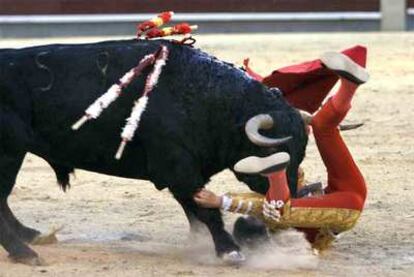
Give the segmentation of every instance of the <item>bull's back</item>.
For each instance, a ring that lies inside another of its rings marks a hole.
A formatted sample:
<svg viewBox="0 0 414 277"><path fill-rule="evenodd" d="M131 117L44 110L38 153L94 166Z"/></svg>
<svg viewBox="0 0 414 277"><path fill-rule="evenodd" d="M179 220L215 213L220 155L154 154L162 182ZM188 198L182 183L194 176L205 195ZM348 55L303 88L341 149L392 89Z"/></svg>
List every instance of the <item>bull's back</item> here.
<svg viewBox="0 0 414 277"><path fill-rule="evenodd" d="M242 91L244 83L251 83L250 79L230 65L223 63L208 55L185 46L179 46L163 41L144 41L130 40L81 45L54 45L7 51L6 55L9 63L13 63L14 70L10 77L18 88L14 87L12 93L20 96L14 98L18 102L22 95L29 104L19 108L18 112L30 110L30 126L32 133L31 138L30 151L47 159L79 168L126 177L147 178L146 144L158 139L160 144L183 145L189 149L206 149L206 153L191 153L195 155L204 155L211 151L205 146L211 139L211 134L196 125L208 126L209 122L196 122L196 119L213 121L210 117L209 105L214 106L217 102L223 105L225 97L233 98ZM75 133L69 127L82 116L86 108L146 55L159 49L160 44L167 44L170 51L170 57L161 75L159 83L151 96L147 110L144 114L138 132L129 144L121 161L116 161L113 157L120 141L120 133L135 101L141 95L149 69L128 86L119 99L103 112L99 119L89 122ZM199 140L204 137L209 139Z"/></svg>

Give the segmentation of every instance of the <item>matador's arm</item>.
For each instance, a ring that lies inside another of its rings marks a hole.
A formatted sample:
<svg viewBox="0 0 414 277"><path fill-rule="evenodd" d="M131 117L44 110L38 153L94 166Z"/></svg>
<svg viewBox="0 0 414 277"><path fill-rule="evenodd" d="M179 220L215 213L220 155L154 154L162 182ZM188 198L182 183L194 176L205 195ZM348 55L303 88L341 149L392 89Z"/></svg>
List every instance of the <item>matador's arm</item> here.
<svg viewBox="0 0 414 277"><path fill-rule="evenodd" d="M259 218L263 219L263 205L265 202L265 196L258 193L251 192L249 193L230 193L224 194L221 198L221 209L224 211L249 215Z"/></svg>

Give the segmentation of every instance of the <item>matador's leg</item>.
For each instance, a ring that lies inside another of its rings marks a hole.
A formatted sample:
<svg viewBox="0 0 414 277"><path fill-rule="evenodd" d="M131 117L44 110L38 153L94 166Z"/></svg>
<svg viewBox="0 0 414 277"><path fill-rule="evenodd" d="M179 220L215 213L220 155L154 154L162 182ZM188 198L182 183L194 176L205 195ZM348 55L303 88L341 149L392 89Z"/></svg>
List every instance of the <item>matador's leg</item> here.
<svg viewBox="0 0 414 277"><path fill-rule="evenodd" d="M245 66L247 73L269 87L276 87L280 89L288 102L296 108L312 113L318 109L323 101L339 79L337 74L325 65L320 59L308 61L280 68L274 71L266 77L262 77L253 71L248 65L248 60L245 61ZM367 50L364 46L356 46L343 51L341 53L364 68L366 63Z"/></svg>
<svg viewBox="0 0 414 277"><path fill-rule="evenodd" d="M321 59L326 66L338 73L341 78L341 84L335 95L326 103L322 107L314 116L311 123L318 148L328 172L328 187L327 192L344 191L349 191L357 193L364 201L366 197L366 188L363 178L339 132L337 127L346 115L350 108L352 99L359 85L367 81L369 76L365 69L342 54L336 53L327 53Z"/></svg>

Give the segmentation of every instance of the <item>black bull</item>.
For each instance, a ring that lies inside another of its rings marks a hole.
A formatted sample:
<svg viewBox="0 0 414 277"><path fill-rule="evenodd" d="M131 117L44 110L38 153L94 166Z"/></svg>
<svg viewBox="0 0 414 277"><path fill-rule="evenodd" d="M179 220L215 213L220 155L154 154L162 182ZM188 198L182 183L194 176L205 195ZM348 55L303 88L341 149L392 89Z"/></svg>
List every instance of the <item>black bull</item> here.
<svg viewBox="0 0 414 277"><path fill-rule="evenodd" d="M211 176L227 168L231 169L238 160L250 155L262 156L281 151L289 152L292 160L288 172L289 182L293 195L296 191L297 169L304 156L307 139L303 122L298 112L288 105L278 90L268 88L247 76L243 71L198 50L166 41L146 41L128 40L79 45L52 45L20 49L5 49L0 51L0 244L16 259L36 259L37 255L25 244L41 234L37 231L24 226L14 217L7 204L7 199L13 188L17 174L26 153L30 152L45 159L53 168L63 189L68 186L68 174L75 168L128 178L150 180L159 190L167 187L182 206L191 224L196 219L206 224L212 235L218 256L239 249L229 234L225 231L219 210L198 208L192 199L192 195L206 184ZM162 72L158 83L151 95L134 140L129 143L121 160L114 160L114 154L121 140L119 135L133 104L142 92L150 68L128 86L118 100L105 110L99 119L89 122L76 132L70 128L90 104L147 54L155 52L161 44L167 46L170 52L167 63ZM243 129L249 118L259 114L269 114L275 123L272 129L263 132L265 136L276 138L291 136L291 140L286 144L272 148L257 146L249 141ZM245 183L254 191L265 193L268 185L264 178L236 174L237 178Z"/></svg>

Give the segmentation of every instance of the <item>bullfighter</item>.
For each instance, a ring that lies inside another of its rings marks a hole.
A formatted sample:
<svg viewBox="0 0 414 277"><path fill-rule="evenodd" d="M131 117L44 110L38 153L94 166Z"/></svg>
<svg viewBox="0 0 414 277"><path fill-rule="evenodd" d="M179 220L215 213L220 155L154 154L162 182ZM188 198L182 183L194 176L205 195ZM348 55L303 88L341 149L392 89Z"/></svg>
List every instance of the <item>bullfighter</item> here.
<svg viewBox="0 0 414 277"><path fill-rule="evenodd" d="M326 249L335 239L339 233L349 230L356 224L363 208L367 192L364 179L341 136L338 126L347 114L351 107L351 101L359 85L365 83L369 76L365 69L366 51L364 47L357 46L342 53L326 53L318 60L313 61L275 71L268 77L262 78L247 67L247 71L257 79L261 80L268 85L279 85L285 89L284 93L293 105L314 114L309 116L308 123L312 128L317 146L327 171L328 183L322 195L299 198L293 198L287 182L286 171L290 158L287 153L281 152L263 158L250 156L240 161L234 167L235 171L251 174L260 174L266 176L270 185L266 195L255 193L229 193L222 196L217 196L212 192L205 189L195 194L194 199L200 206L210 208L220 208L224 211L247 214L261 219L271 231L293 227L305 233L306 237L315 249L320 250ZM340 83L338 91L317 111L318 106L333 86L339 77ZM251 226L254 230L254 221L250 220ZM245 220L245 224L249 224L249 220Z"/></svg>

